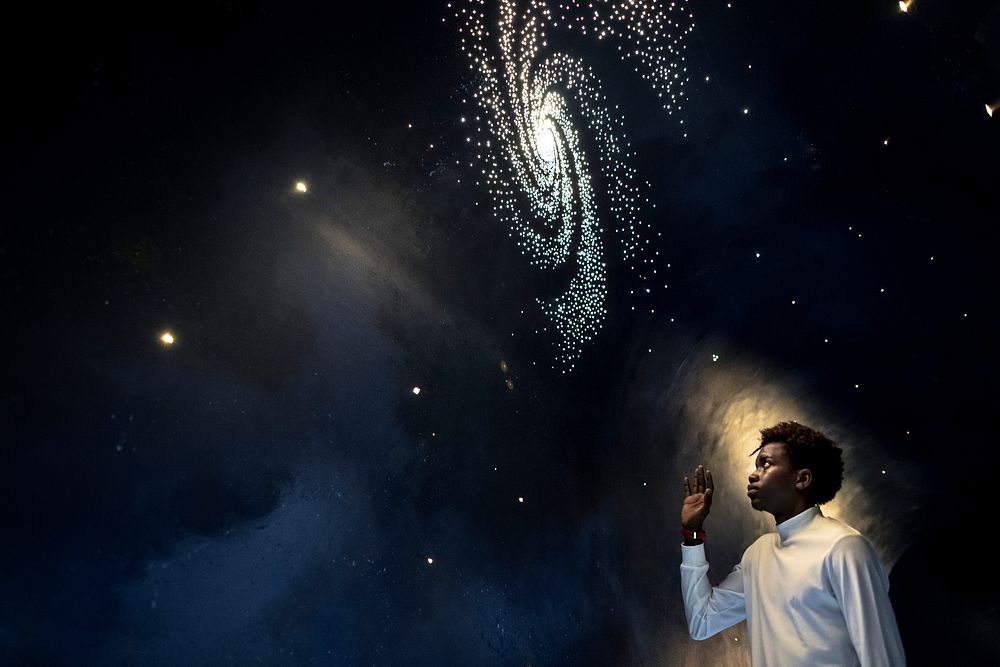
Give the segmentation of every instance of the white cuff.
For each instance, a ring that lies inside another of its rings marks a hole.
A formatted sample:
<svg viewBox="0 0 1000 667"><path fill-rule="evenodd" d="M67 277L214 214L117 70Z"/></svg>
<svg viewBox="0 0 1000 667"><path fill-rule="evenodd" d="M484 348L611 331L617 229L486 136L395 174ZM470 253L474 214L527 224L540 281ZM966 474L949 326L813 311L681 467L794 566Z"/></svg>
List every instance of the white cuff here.
<svg viewBox="0 0 1000 667"><path fill-rule="evenodd" d="M682 565L695 566L707 565L704 543L690 546L681 544L682 561Z"/></svg>

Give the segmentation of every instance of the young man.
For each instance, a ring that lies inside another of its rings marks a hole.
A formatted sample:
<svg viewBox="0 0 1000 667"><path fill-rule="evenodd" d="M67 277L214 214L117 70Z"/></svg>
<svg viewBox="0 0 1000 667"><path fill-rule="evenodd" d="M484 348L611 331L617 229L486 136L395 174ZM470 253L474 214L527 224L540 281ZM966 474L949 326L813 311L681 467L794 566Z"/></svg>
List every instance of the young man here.
<svg viewBox="0 0 1000 667"><path fill-rule="evenodd" d="M683 537L681 579L686 615L692 639L703 640L741 621L748 621L752 662L755 667L808 667L905 666L904 652L888 593L888 579L873 545L855 529L822 514L818 506L834 498L844 477L841 449L821 433L794 422L783 422L762 430L754 471L750 474L747 494L753 508L774 515L778 532L764 534L749 547L734 570L716 588L709 583L703 524L709 513L715 486L710 472L698 465L693 484L684 477L685 496L681 513Z"/></svg>

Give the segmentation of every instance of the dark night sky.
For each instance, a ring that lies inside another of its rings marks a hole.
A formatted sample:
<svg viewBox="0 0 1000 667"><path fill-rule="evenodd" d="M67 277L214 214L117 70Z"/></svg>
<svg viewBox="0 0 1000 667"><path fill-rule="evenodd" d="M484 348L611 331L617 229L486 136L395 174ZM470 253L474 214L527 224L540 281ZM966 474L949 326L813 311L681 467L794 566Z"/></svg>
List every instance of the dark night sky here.
<svg viewBox="0 0 1000 667"><path fill-rule="evenodd" d="M0 573L0 663L15 665L339 664L348 665L749 665L741 627L697 644L687 637L678 583L680 478L701 461L715 469L719 500L708 523L713 575L722 576L769 522L745 507L746 458L761 427L794 418L824 430L844 446L848 480L829 512L870 535L886 561L910 665L997 664L1000 603L986 544L998 456L996 414L997 264L991 238L1000 208L1000 115L988 117L985 104L1000 104L1000 1L916 0L905 15L893 2L689 2L697 28L686 38L687 102L680 115L666 116L640 76L603 42L554 30L552 45L591 65L611 104L620 104L646 206L639 212L659 250L664 288L645 296L623 260L608 253L606 321L566 374L536 300L558 292L566 274L534 268L495 215L470 138L475 79L459 44L463 0L401 3L205 3L194 6L24 7L9 15L4 39L7 213L0 234L5 331Z"/></svg>

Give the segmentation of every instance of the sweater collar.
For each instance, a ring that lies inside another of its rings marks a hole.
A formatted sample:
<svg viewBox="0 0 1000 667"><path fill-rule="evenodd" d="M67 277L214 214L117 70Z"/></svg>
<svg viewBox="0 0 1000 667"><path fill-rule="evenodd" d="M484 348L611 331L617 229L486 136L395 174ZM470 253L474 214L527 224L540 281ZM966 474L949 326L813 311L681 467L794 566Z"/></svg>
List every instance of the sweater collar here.
<svg viewBox="0 0 1000 667"><path fill-rule="evenodd" d="M818 505L814 505L795 516L781 523L776 526L781 543L786 541L809 524L815 518L822 515Z"/></svg>

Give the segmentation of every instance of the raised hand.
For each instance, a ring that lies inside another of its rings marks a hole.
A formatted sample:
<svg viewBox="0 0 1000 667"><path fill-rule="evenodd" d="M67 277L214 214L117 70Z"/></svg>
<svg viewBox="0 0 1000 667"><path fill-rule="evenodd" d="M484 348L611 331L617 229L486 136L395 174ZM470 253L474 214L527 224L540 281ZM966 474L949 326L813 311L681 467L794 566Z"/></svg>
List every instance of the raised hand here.
<svg viewBox="0 0 1000 667"><path fill-rule="evenodd" d="M709 514L714 488L714 484L711 473L700 464L695 471L693 488L688 476L683 478L685 494L681 512L681 523L686 530L701 531L703 523Z"/></svg>

